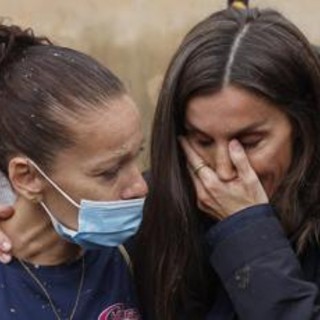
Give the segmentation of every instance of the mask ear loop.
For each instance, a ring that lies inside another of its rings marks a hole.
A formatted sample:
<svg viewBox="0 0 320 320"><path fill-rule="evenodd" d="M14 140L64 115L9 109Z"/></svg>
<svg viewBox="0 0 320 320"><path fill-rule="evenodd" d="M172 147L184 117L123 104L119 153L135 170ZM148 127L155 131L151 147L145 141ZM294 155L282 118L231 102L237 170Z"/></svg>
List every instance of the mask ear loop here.
<svg viewBox="0 0 320 320"><path fill-rule="evenodd" d="M80 204L79 204L75 201L64 191L50 178L45 174L42 170L33 160L29 159L26 160L42 175L43 179L44 178L63 196L72 204L77 208L79 209L80 208Z"/></svg>
<svg viewBox="0 0 320 320"><path fill-rule="evenodd" d="M66 227L62 224L58 222L56 218L54 217L49 209L45 204L45 203L41 201L40 204L46 212L48 215L56 231L59 233L59 229L63 229L64 233L67 234L72 237L76 235L77 233L77 231L70 229Z"/></svg>

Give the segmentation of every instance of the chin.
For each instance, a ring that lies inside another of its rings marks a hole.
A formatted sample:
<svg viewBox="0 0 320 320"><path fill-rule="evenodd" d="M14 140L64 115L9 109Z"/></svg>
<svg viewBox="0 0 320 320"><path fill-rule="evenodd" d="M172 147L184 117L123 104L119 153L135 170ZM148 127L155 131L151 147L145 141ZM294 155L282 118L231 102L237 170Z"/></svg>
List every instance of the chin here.
<svg viewBox="0 0 320 320"><path fill-rule="evenodd" d="M266 193L269 200L270 201L271 201L273 197L274 199L274 195L275 197L278 191L279 191L280 183L275 185L275 184L267 186L264 187Z"/></svg>

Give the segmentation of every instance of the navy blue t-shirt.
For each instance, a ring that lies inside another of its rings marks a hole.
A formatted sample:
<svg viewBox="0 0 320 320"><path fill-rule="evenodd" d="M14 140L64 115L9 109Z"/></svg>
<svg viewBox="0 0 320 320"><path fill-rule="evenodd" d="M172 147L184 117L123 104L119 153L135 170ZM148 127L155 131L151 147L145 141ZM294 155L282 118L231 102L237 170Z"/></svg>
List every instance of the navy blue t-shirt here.
<svg viewBox="0 0 320 320"><path fill-rule="evenodd" d="M89 250L84 254L85 267L84 282L74 320L108 320L121 319L142 320L138 310L133 281L129 268L118 248L107 248L102 250ZM39 286L26 271L18 260L14 259L9 265L0 264L0 320L57 320L47 298ZM58 312L61 319L68 319L72 311L78 290L82 267L81 259L73 263L57 266L42 267L28 266L46 288Z"/></svg>

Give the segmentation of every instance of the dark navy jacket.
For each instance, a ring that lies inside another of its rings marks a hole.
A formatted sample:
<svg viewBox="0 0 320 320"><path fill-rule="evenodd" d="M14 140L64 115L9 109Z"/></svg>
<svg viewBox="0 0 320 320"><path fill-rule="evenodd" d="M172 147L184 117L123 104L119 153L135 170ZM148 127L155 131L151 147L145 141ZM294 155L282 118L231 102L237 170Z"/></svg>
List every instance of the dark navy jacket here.
<svg viewBox="0 0 320 320"><path fill-rule="evenodd" d="M244 210L210 228L207 234L207 239L211 247L210 262L212 267L219 277L223 286L218 288L220 292L205 320L212 320L312 320L320 319L320 306L318 299L318 294L320 282L320 251L317 245L312 246L306 251L305 255L298 258L284 232L270 205L259 205Z"/></svg>

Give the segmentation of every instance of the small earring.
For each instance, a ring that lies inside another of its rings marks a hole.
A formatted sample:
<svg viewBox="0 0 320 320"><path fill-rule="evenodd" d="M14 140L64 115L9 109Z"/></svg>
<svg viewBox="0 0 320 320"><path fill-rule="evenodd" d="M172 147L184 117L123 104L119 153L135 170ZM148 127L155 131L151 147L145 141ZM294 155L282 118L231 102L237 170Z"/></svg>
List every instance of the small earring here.
<svg viewBox="0 0 320 320"><path fill-rule="evenodd" d="M40 202L41 200L39 196L34 196L34 197L30 199L32 203L36 203L35 204Z"/></svg>

